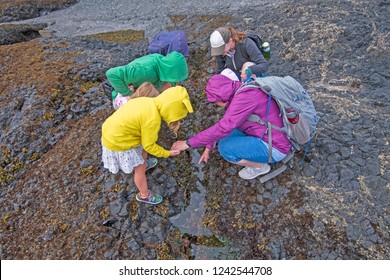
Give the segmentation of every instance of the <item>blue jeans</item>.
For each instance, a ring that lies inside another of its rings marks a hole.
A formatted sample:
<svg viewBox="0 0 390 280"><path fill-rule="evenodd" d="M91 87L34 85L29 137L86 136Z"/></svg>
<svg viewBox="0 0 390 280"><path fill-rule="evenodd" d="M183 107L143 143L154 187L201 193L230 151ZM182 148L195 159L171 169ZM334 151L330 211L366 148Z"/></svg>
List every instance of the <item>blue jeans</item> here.
<svg viewBox="0 0 390 280"><path fill-rule="evenodd" d="M235 129L231 134L224 138L219 141L218 145L218 149L222 157L229 162L236 163L244 159L249 161L263 163L268 163L268 145L259 138L253 136L249 136L245 135L241 130ZM281 160L279 155L278 160L274 160L274 155L275 149L273 149L273 157L272 162L274 162ZM277 151L275 152L278 153L283 157L286 156Z"/></svg>

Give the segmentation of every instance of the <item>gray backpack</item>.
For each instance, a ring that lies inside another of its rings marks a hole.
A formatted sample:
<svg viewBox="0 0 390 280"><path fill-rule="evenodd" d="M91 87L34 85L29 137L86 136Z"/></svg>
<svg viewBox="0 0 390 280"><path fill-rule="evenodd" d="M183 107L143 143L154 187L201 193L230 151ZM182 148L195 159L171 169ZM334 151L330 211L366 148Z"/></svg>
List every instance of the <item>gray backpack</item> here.
<svg viewBox="0 0 390 280"><path fill-rule="evenodd" d="M319 119L313 103L308 91L304 89L300 83L290 76L283 77L269 76L271 77L256 78L244 84L235 93L246 87L259 88L265 93L269 95L269 100L266 112L266 119L264 120L258 116L253 114L248 117L248 121L257 122L263 125L267 126L269 153L269 162L272 162L272 128L284 132L292 145L292 150L286 158L282 160L283 166L273 172L262 177L259 181L264 182L276 176L282 172L287 168L286 163L293 158L295 151L301 150L301 146L306 144L306 151L310 145L310 141L315 134L317 125ZM283 127L279 127L268 122L268 115L271 99L274 99L278 105L283 119Z"/></svg>

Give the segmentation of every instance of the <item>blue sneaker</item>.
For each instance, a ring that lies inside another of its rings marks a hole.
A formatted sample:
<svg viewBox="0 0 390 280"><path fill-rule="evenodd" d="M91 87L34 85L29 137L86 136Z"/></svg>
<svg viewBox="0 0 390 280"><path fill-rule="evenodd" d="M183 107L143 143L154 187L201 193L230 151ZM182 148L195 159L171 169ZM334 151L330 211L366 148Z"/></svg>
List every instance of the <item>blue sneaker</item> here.
<svg viewBox="0 0 390 280"><path fill-rule="evenodd" d="M155 158L149 158L151 159L147 159L146 162L146 170L148 170L156 166L158 162L159 161Z"/></svg>
<svg viewBox="0 0 390 280"><path fill-rule="evenodd" d="M136 199L137 201L146 203L155 205L161 203L163 199L161 195L152 193L152 191L149 191L149 195L145 198L142 198L139 193L136 195Z"/></svg>

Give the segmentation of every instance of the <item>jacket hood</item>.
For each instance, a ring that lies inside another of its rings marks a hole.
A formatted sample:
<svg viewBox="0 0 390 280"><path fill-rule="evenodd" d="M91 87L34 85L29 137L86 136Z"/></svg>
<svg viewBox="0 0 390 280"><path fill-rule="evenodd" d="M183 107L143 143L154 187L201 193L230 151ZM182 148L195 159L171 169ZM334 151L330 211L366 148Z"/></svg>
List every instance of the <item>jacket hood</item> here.
<svg viewBox="0 0 390 280"><path fill-rule="evenodd" d="M159 60L157 64L159 71L159 77L161 81L175 83L179 81L184 81L188 76L188 68L187 63L185 58L180 52L175 51L168 54L164 57Z"/></svg>
<svg viewBox="0 0 390 280"><path fill-rule="evenodd" d="M234 95L237 89L241 86L241 82L239 81L234 81L223 75L219 74L217 74L210 78L210 79L207 84L206 89L206 93L208 101L214 103L219 101L226 102L230 102Z"/></svg>
<svg viewBox="0 0 390 280"><path fill-rule="evenodd" d="M193 111L192 105L190 101L186 88L179 86L169 88L163 92L158 96L154 98L156 105L162 119L168 124L172 122L180 120L186 117L188 113L192 113Z"/></svg>

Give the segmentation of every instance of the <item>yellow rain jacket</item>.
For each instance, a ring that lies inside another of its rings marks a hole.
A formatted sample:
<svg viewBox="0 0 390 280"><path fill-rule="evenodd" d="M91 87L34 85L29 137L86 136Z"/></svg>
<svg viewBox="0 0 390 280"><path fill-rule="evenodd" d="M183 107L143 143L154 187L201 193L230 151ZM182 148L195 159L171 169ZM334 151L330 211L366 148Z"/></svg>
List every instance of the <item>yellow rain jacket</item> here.
<svg viewBox="0 0 390 280"><path fill-rule="evenodd" d="M169 157L170 152L157 144L156 143L161 125L161 120L164 120L167 124L185 118L188 113L192 113L193 109L186 88L179 86L175 86L167 89L158 96L153 98L147 97L142 97L131 99L123 106L113 113L102 125L102 142L105 147L110 150L119 152L128 150L136 147L142 144L144 150L150 154L159 157Z"/></svg>

